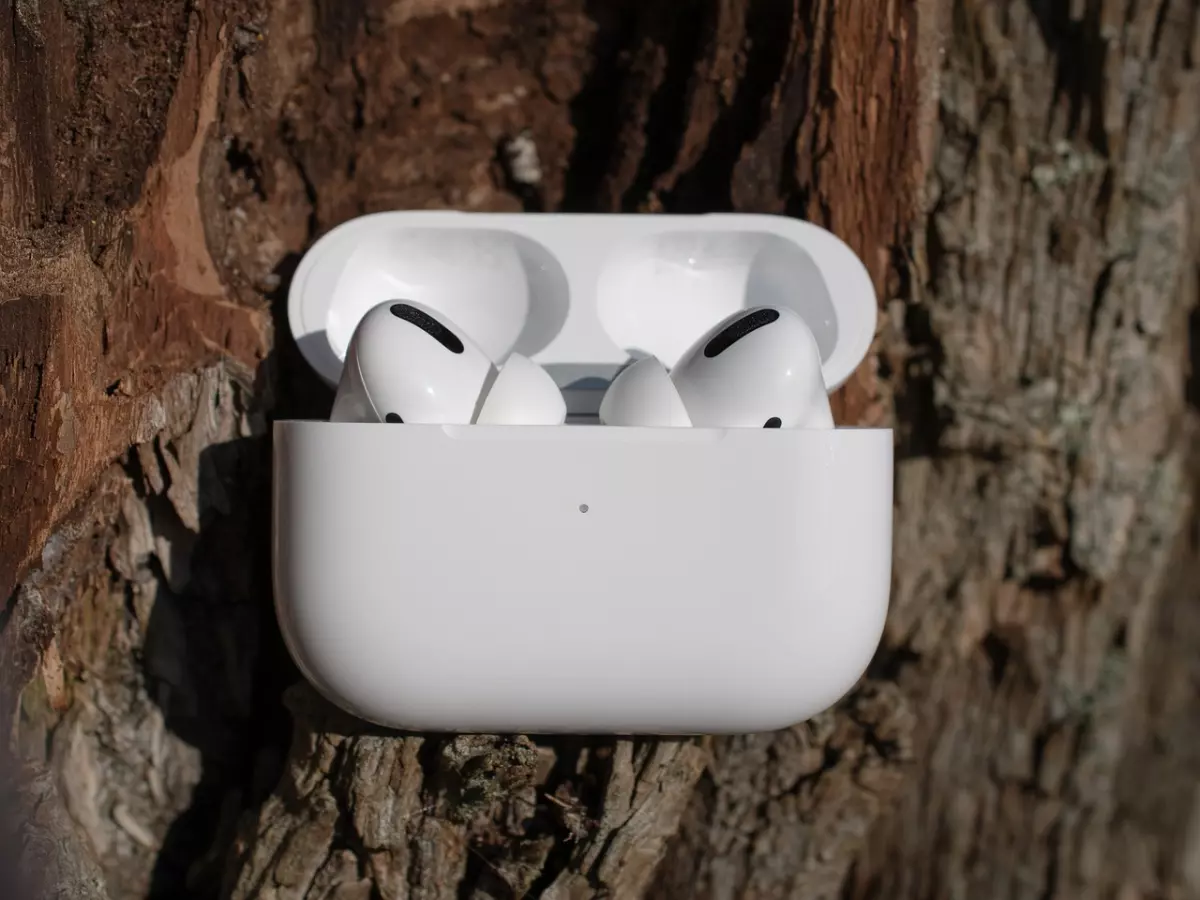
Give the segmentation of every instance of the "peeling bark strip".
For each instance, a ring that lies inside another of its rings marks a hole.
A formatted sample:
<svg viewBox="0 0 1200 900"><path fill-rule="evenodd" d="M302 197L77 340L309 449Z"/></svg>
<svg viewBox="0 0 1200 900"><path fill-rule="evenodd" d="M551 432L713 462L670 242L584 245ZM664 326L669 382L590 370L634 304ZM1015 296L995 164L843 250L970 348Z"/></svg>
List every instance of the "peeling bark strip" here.
<svg viewBox="0 0 1200 900"><path fill-rule="evenodd" d="M1027 0L588 2L584 0L230 0L104 4L21 0L0 14L0 509L0 705L9 719L21 777L0 786L18 824L0 817L0 847L17 846L47 895L68 898L704 898L1200 896L1200 756L1196 537L1187 529L1198 479L1185 376L1200 257L1199 12L1194 1L1040 3ZM405 735L373 729L334 710L300 680L280 643L270 602L267 411L281 417L326 415L330 398L287 339L282 302L297 258L318 235L352 216L387 208L777 211L813 218L845 237L868 264L883 303L876 355L836 398L839 422L894 423L898 437L895 586L885 645L861 686L837 708L782 733L699 740ZM538 163L538 178L512 178L513 142Z"/></svg>
<svg viewBox="0 0 1200 900"><path fill-rule="evenodd" d="M0 522L0 597L8 598L58 522L92 489L103 469L162 428L169 378L221 359L249 371L265 357L270 341L262 297L240 304L227 297L205 241L202 220L201 152L215 123L224 52L219 19L149 1L107 10L59 9L55 3L9 5L11 32L46 74L44 81L14 99L14 112L48 133L74 135L71 140L56 140L53 161L36 148L23 149L27 134L0 151L17 154L14 171L27 164L47 182L36 198L0 218L0 353L3 359L4 427L0 432L0 501L7 513ZM71 96L56 67L81 65L74 75L79 84L107 91L113 102L97 109L93 89ZM122 42L157 42L153 57L134 64ZM30 61L8 55L0 36L0 73L16 66L28 77ZM135 171L139 179L114 195L113 177L127 178ZM53 226L33 215L49 204L56 208ZM98 141L90 157L79 146ZM143 121L142 114L157 110L156 121Z"/></svg>

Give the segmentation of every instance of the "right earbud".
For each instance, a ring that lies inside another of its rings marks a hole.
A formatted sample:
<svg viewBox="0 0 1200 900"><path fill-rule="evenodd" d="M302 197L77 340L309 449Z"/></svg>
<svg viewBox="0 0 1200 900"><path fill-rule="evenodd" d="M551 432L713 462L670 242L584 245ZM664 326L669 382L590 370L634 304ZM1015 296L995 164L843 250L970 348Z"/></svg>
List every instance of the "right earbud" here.
<svg viewBox="0 0 1200 900"><path fill-rule="evenodd" d="M334 422L382 422L420 424L562 424L567 413L563 396L549 374L527 358L513 353L499 370L472 340L437 311L411 301L394 301L375 306L359 322L350 341L330 418Z"/></svg>
<svg viewBox="0 0 1200 900"><path fill-rule="evenodd" d="M764 306L741 310L723 319L686 350L670 373L654 358L641 359L624 369L614 379L600 405L600 420L608 425L783 428L834 428L827 391L822 377L820 352L812 332L798 314L787 308Z"/></svg>

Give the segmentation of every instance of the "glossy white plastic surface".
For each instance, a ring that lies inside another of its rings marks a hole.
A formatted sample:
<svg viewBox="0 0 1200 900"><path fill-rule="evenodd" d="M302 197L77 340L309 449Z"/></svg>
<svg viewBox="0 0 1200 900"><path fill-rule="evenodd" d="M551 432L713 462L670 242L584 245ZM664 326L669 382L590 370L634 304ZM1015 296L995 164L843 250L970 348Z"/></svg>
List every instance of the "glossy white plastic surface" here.
<svg viewBox="0 0 1200 900"><path fill-rule="evenodd" d="M497 372L488 355L471 340L456 334L452 322L439 321L435 311L410 304L380 304L366 313L362 324L348 348L330 419L339 422L377 422L396 414L407 424L471 423ZM393 315L392 308L436 322L460 342L457 353L448 350L420 328Z"/></svg>
<svg viewBox="0 0 1200 900"><path fill-rule="evenodd" d="M275 543L278 610L288 645L307 677L331 699L368 721L416 729L504 732L744 733L785 727L825 709L856 683L881 637L889 593L892 497L892 440L888 430L789 430L340 424L285 421L275 427Z"/></svg>
<svg viewBox="0 0 1200 900"><path fill-rule="evenodd" d="M288 647L305 675L334 703L375 723L406 729L501 732L713 733L770 730L799 722L836 702L864 672L881 636L890 590L893 450L890 430L342 423L284 421L275 424L274 555L277 612ZM565 393L571 422L594 422L605 387L630 358L653 354L670 367L696 338L737 308L779 303L798 311L815 336L827 389L838 387L864 358L875 330L876 300L867 273L855 255L833 234L799 220L759 215L658 216L396 212L354 219L319 240L300 263L289 295L289 322L306 359L331 384L337 383L348 338L363 313L384 300L412 299L447 314L499 365L514 351L545 367Z"/></svg>
<svg viewBox="0 0 1200 900"><path fill-rule="evenodd" d="M759 307L751 311L739 311L719 322L686 351L669 374L692 425L704 427L765 427L770 420L776 428L834 428L829 398L822 379L820 350L810 330L799 316L787 308ZM726 347L730 334L738 335Z"/></svg>
<svg viewBox="0 0 1200 900"><path fill-rule="evenodd" d="M803 316L820 346L823 379L829 392L840 386L866 356L875 331L878 307L870 277L859 259L838 237L810 223L777 215L715 214L697 216L467 213L454 211L409 211L372 214L344 223L318 240L298 265L289 293L289 319L293 335L310 365L329 383L336 385L353 328L367 311L385 300L408 299L438 309L459 326L498 363L513 350L546 367L561 386L593 396L567 398L572 412L596 413L604 385L630 356L655 355L669 368L698 336L738 307L788 305Z"/></svg>

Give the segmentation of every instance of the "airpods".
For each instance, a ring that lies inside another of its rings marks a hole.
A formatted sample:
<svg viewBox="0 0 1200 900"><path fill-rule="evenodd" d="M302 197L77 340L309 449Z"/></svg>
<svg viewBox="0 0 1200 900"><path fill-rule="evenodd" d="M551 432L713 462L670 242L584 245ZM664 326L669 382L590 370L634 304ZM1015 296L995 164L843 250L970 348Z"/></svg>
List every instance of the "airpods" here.
<svg viewBox="0 0 1200 900"><path fill-rule="evenodd" d="M330 421L450 424L562 424L567 416L564 398L548 373L526 357L513 353L500 368L462 330L436 310L411 301L392 301L375 306L362 318L351 337ZM654 357L641 358L620 371L601 400L600 421L609 425L677 427L833 428L833 421L822 375L820 352L813 334L798 314L784 307L762 306L736 312L715 325L688 348L670 372Z"/></svg>
<svg viewBox="0 0 1200 900"><path fill-rule="evenodd" d="M689 347L669 374L656 359L640 359L617 375L601 403L600 418L605 425L624 425L832 429L834 424L822 375L820 351L812 333L799 315L787 308L764 306L741 310L723 319Z"/></svg>
<svg viewBox="0 0 1200 900"><path fill-rule="evenodd" d="M416 302L392 301L373 307L359 322L350 341L330 418L334 422L380 422L422 424L560 424L565 421L566 407L561 393L547 372L523 356L512 354L499 370L475 343L439 312Z"/></svg>

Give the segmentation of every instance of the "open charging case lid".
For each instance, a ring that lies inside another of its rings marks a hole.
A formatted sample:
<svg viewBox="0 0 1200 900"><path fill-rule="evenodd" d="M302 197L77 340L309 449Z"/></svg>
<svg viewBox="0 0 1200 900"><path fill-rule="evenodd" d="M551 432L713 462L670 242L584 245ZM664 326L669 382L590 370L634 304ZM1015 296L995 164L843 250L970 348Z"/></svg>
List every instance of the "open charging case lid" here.
<svg viewBox="0 0 1200 900"><path fill-rule="evenodd" d="M285 421L275 425L275 602L286 643L306 677L333 702L371 721L393 727L452 731L662 733L743 732L785 727L835 703L862 674L881 636L891 580L892 437L888 429L783 430L361 424ZM816 336L827 390L841 386L868 353L878 319L875 293L865 266L838 237L808 222L773 215L581 215L405 211L367 215L337 227L313 244L295 272L288 303L289 326L305 358L323 380L336 385L353 330L365 312L382 302L409 299L440 310L499 364L512 352L522 353L548 370L567 397L569 422L592 422L611 377L634 356L654 355L670 368L697 337L737 308L769 304L796 309Z"/></svg>

